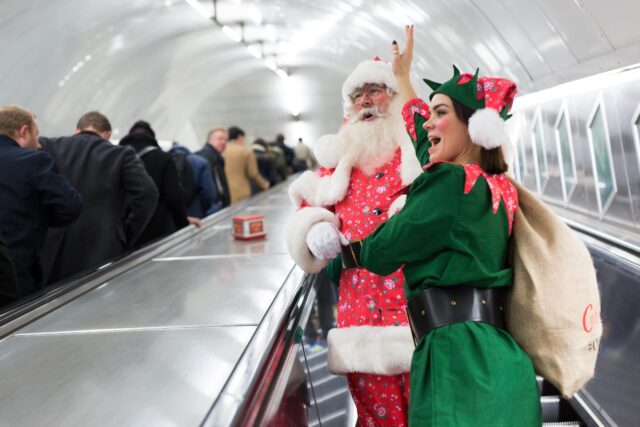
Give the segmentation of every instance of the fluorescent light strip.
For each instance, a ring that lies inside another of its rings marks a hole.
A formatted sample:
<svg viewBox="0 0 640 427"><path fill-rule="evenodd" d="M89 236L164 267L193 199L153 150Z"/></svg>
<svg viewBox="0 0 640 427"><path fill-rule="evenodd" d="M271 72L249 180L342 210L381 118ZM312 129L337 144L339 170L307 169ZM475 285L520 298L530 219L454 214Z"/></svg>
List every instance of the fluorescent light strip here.
<svg viewBox="0 0 640 427"><path fill-rule="evenodd" d="M185 0L189 5L201 15L206 18L211 19L213 15L212 12L208 11L198 0Z"/></svg>
<svg viewBox="0 0 640 427"><path fill-rule="evenodd" d="M231 27L224 25L222 28L223 32L228 36L234 41L237 42L241 42L242 39L241 34L231 28Z"/></svg>
<svg viewBox="0 0 640 427"><path fill-rule="evenodd" d="M248 48L247 49L250 53L253 56L257 59L258 59L262 58L262 54L255 46L251 45L250 45L246 47Z"/></svg>
<svg viewBox="0 0 640 427"><path fill-rule="evenodd" d="M213 16L212 12L208 11L198 0L183 0L201 15L206 18L211 19ZM265 66L276 73L280 78L285 79L289 77L286 71L278 67L272 59L263 60ZM242 43L242 38L241 34L230 27L223 24L222 29L225 34L235 42ZM257 59L262 59L262 54L254 45L247 45L247 49L251 55ZM62 80L58 83L61 88L65 83Z"/></svg>
<svg viewBox="0 0 640 427"><path fill-rule="evenodd" d="M515 99L513 111L515 111L543 103L588 92L593 92L610 87L634 81L640 80L640 64L637 64L598 74L566 83L558 85L554 87L518 97Z"/></svg>

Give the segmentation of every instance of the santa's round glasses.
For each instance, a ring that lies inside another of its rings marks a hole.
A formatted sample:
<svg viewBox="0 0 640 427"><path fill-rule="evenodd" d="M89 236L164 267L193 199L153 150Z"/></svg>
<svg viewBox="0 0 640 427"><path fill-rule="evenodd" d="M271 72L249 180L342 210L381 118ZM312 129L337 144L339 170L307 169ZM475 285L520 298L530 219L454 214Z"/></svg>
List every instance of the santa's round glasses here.
<svg viewBox="0 0 640 427"><path fill-rule="evenodd" d="M386 87L382 85L373 84L371 85L366 85L358 89L352 93L349 97L352 102L355 103L361 100L363 96L365 96L370 99L373 99L377 97L386 90Z"/></svg>

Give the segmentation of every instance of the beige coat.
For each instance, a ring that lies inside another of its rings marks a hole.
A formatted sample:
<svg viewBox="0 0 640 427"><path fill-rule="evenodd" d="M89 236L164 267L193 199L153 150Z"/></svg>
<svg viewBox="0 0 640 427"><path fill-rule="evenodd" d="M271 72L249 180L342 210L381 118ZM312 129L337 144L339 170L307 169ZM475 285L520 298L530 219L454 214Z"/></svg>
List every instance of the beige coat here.
<svg viewBox="0 0 640 427"><path fill-rule="evenodd" d="M251 149L237 143L228 143L224 151L223 155L225 162L225 173L227 178L231 200L231 204L237 203L247 198L251 195L250 181L255 182L263 191L269 187L269 183L259 173L255 156Z"/></svg>

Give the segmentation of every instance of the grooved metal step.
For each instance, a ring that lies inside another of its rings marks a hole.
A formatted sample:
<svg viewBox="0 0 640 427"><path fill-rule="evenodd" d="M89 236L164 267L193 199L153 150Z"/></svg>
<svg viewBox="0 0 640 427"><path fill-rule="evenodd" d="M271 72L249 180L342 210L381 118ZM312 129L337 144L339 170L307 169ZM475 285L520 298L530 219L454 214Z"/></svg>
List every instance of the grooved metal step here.
<svg viewBox="0 0 640 427"><path fill-rule="evenodd" d="M575 421L567 421L565 422L547 422L543 423L543 427L582 427L582 423Z"/></svg>

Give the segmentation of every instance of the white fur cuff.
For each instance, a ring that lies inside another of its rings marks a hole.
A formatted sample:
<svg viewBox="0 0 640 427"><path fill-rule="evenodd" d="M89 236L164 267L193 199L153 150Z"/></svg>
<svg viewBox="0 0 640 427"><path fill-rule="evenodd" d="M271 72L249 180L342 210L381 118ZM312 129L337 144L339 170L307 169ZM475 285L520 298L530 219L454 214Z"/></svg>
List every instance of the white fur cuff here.
<svg viewBox="0 0 640 427"><path fill-rule="evenodd" d="M337 328L330 331L328 337L329 350L328 357L328 368L330 372L342 375L355 372L388 375L396 375L410 371L412 357L415 346L408 326L389 326L385 327L361 326L357 327Z"/></svg>
<svg viewBox="0 0 640 427"><path fill-rule="evenodd" d="M329 260L321 260L314 257L311 253L306 242L306 237L309 230L314 224L322 221L331 223L339 227L340 225L339 219L331 212L327 209L316 207L307 207L299 210L295 213L289 221L286 228L286 244L289 253L299 267L304 271L308 273L317 273L328 264Z"/></svg>

